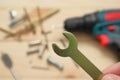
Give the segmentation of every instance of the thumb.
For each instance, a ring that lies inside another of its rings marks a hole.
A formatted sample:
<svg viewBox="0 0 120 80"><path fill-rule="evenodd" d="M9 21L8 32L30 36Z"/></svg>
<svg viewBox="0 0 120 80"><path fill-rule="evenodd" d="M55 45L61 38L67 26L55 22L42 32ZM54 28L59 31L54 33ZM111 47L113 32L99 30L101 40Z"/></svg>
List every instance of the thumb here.
<svg viewBox="0 0 120 80"><path fill-rule="evenodd" d="M108 74L106 75L101 79L104 80L120 80L120 76L119 76L112 74Z"/></svg>

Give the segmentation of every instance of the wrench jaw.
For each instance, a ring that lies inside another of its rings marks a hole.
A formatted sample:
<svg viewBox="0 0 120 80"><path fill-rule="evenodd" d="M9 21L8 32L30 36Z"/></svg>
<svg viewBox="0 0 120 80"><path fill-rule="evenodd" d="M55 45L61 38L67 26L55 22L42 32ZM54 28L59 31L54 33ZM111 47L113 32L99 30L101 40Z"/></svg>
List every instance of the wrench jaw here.
<svg viewBox="0 0 120 80"><path fill-rule="evenodd" d="M56 44L52 44L52 47L56 54L58 54L60 56L64 57L68 57L68 56L73 54L74 52L72 51L76 51L78 44L77 45L77 40L72 33L68 32L64 32L63 35L69 40L69 44L68 48L64 49L60 49ZM69 52L69 53L68 54L68 52Z"/></svg>
<svg viewBox="0 0 120 80"><path fill-rule="evenodd" d="M63 57L68 57L66 50L67 49L60 49L56 44L52 44L52 47L56 54Z"/></svg>
<svg viewBox="0 0 120 80"><path fill-rule="evenodd" d="M68 32L64 32L63 34L69 41L69 45L67 49L71 51L71 49L77 49L78 45L77 40L72 33Z"/></svg>

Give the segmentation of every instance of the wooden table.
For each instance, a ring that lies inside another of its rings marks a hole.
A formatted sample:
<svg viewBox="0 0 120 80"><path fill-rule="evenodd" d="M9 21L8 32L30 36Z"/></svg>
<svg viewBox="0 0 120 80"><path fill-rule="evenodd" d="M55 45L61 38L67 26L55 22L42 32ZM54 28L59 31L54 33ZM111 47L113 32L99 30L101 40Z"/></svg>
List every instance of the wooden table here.
<svg viewBox="0 0 120 80"><path fill-rule="evenodd" d="M93 80L81 69L83 68L76 68L76 67L73 62L70 58L66 58L60 57L54 53L50 45L54 42L58 44L62 47L64 48L61 44L59 40L59 39L64 38L67 45L68 43L67 41L62 34L63 30L63 23L66 18L68 18L76 16L81 16L88 13L100 10L107 9L120 8L119 4L120 2L119 0L114 1L112 0L99 0L101 1L94 0L88 1L90 0L11 0L5 1L7 0L3 0L1 1L0 2L0 25L6 29L8 29L7 25L9 21L9 19L8 10L13 9L17 11L19 16L22 12L22 8L25 7L29 10L37 6L38 5L42 8L48 8L48 7L52 8L56 8L60 9L60 12L52 17L45 21L43 25L44 25L45 32L46 31L52 30L52 33L48 35L49 41L49 51L45 52L45 53L42 59L38 59L38 54L31 55L29 56L28 57L26 53L29 48L28 45L28 41L24 41L20 42L13 40L1 40L0 43L0 57L1 57L2 52L8 53L14 63L14 67L19 76L21 80L57 80L55 79L62 80L67 80L71 79L76 80ZM98 42L91 36L87 34L83 33L79 34L80 33L76 33L75 36L77 37L79 44L79 50L84 53L85 56L87 57L101 70L112 64L116 63L116 57L113 51L107 48L103 47L100 46L99 42ZM8 69L4 66L2 61L0 59L0 79L3 80L14 80ZM46 60L48 56L50 56L60 63L64 65L64 70L62 71L59 70L53 66L47 64ZM50 67L47 69L34 69L31 67L35 66L41 68L45 68ZM39 36L38 34L38 39L43 40L44 42L44 37L40 34ZM4 34L0 32L1 37L0 39L2 39ZM59 27L54 27L54 26L58 26Z"/></svg>

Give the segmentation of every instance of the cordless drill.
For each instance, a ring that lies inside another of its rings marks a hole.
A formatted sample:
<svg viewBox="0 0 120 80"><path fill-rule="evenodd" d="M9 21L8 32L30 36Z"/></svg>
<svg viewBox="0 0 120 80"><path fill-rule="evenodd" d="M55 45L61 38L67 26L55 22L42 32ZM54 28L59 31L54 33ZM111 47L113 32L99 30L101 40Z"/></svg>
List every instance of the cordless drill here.
<svg viewBox="0 0 120 80"><path fill-rule="evenodd" d="M102 11L97 12L90 14L88 14L82 17L78 17L72 18L65 20L64 25L65 30L72 32L78 31L82 31L91 33L99 40L100 40L102 46L109 46L117 50L118 51L117 56L118 54L118 58L120 61L120 10L104 10Z"/></svg>

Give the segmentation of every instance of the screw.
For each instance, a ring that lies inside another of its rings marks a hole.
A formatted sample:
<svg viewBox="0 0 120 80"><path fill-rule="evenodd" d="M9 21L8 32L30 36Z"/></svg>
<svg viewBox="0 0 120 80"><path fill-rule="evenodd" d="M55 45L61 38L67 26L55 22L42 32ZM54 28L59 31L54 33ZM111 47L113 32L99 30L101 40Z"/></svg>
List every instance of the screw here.
<svg viewBox="0 0 120 80"><path fill-rule="evenodd" d="M28 23L29 21L30 27L32 30L33 34L37 34L36 33L35 27L31 20L26 8L23 8L25 14L27 18Z"/></svg>
<svg viewBox="0 0 120 80"><path fill-rule="evenodd" d="M57 61L50 57L48 57L47 60L48 63L53 65L59 69L59 70L63 70L63 65L58 63Z"/></svg>
<svg viewBox="0 0 120 80"><path fill-rule="evenodd" d="M9 12L10 18L11 20L15 19L16 15L17 17L17 12L14 10L10 10Z"/></svg>
<svg viewBox="0 0 120 80"><path fill-rule="evenodd" d="M29 42L29 47L37 46L41 44L41 41L39 40L34 40Z"/></svg>
<svg viewBox="0 0 120 80"><path fill-rule="evenodd" d="M40 51L38 56L41 58L42 58L42 57L45 52L45 50L49 49L48 48L48 46L49 45L45 44Z"/></svg>
<svg viewBox="0 0 120 80"><path fill-rule="evenodd" d="M39 49L35 47L34 47L30 49L29 49L27 53L29 55L34 53L38 53L39 51Z"/></svg>
<svg viewBox="0 0 120 80"><path fill-rule="evenodd" d="M43 67L37 66L33 66L30 68L37 69L48 70L50 69L47 67Z"/></svg>
<svg viewBox="0 0 120 80"><path fill-rule="evenodd" d="M21 23L24 22L27 17L25 16L27 15L23 15L23 16L18 18L12 19L13 20L9 22L8 26L10 26L10 28L14 28L15 26L16 25Z"/></svg>

